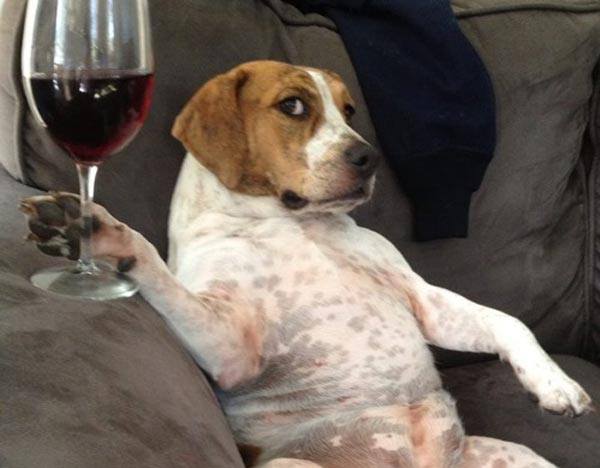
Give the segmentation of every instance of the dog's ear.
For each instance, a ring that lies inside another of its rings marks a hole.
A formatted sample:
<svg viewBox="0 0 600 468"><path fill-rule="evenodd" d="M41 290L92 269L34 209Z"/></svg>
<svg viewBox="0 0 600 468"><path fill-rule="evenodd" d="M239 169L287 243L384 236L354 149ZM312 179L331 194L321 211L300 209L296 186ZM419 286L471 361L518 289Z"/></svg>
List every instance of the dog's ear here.
<svg viewBox="0 0 600 468"><path fill-rule="evenodd" d="M248 155L248 146L243 117L239 104L240 91L249 78L249 72L239 66L226 74L219 75L208 82L192 97L177 118L172 129L172 135L182 142L187 151L193 155L206 167L214 173L227 188L234 189L240 184L243 176L244 165Z"/></svg>

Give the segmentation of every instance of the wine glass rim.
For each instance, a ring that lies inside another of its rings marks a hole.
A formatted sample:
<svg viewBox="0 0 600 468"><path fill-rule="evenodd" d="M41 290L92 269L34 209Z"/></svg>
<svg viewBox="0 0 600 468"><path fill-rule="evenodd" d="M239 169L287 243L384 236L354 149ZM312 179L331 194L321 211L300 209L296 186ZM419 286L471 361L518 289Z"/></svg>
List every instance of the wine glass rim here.
<svg viewBox="0 0 600 468"><path fill-rule="evenodd" d="M39 10L42 4L42 0L29 0L26 9L21 48L21 75L26 78L47 77L61 77L72 75L79 77L83 75L113 77L148 75L154 74L155 62L153 51L149 10L147 0L136 0L137 6L137 13L141 20L136 28L137 46L137 63L107 63L97 57L90 62L90 57L81 57L77 63L67 59L64 63L55 56L41 65L35 63L37 59L35 58L39 50L34 43L36 30L39 22ZM61 25L65 28L70 30L72 24L63 18ZM67 55L60 47L55 50L60 51L60 58ZM114 21L118 21L118 16L111 16ZM123 64L128 68L117 68ZM110 55L111 46L106 54ZM116 36L109 35L113 40ZM105 54L98 54L103 57Z"/></svg>
<svg viewBox="0 0 600 468"><path fill-rule="evenodd" d="M77 68L55 69L48 72L28 72L22 69L22 76L26 79L47 79L51 78L62 79L66 79L73 78L77 79L86 78L117 78L154 75L154 69L149 67L128 69L106 68L90 68L82 66Z"/></svg>

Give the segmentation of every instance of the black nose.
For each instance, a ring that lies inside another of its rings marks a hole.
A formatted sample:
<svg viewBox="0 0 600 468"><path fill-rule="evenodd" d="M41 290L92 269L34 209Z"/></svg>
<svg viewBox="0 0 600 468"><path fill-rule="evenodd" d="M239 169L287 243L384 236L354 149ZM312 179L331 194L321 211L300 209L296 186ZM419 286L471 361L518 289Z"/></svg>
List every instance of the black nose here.
<svg viewBox="0 0 600 468"><path fill-rule="evenodd" d="M372 175L376 169L380 159L379 153L370 145L362 142L354 144L345 150L344 154L348 163L362 176L366 178Z"/></svg>

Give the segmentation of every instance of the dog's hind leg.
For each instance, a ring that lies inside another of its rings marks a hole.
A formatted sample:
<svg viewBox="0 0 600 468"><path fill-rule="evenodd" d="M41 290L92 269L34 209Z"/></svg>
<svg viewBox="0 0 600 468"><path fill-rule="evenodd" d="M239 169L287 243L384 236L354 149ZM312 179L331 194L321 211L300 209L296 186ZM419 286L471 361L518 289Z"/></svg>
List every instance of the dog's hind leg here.
<svg viewBox="0 0 600 468"><path fill-rule="evenodd" d="M460 463L459 461L458 468L556 468L556 466L543 458L527 447L522 445L493 438L470 436L465 438Z"/></svg>

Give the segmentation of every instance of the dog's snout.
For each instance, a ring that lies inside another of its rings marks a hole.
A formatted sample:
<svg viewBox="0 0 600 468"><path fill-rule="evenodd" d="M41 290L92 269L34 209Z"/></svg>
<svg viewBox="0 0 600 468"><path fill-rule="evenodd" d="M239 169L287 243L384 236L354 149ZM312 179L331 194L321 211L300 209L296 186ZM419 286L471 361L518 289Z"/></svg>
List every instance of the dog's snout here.
<svg viewBox="0 0 600 468"><path fill-rule="evenodd" d="M365 177L371 176L375 171L379 162L380 157L377 151L370 145L361 142L353 145L345 150L344 154L348 163L358 172Z"/></svg>

